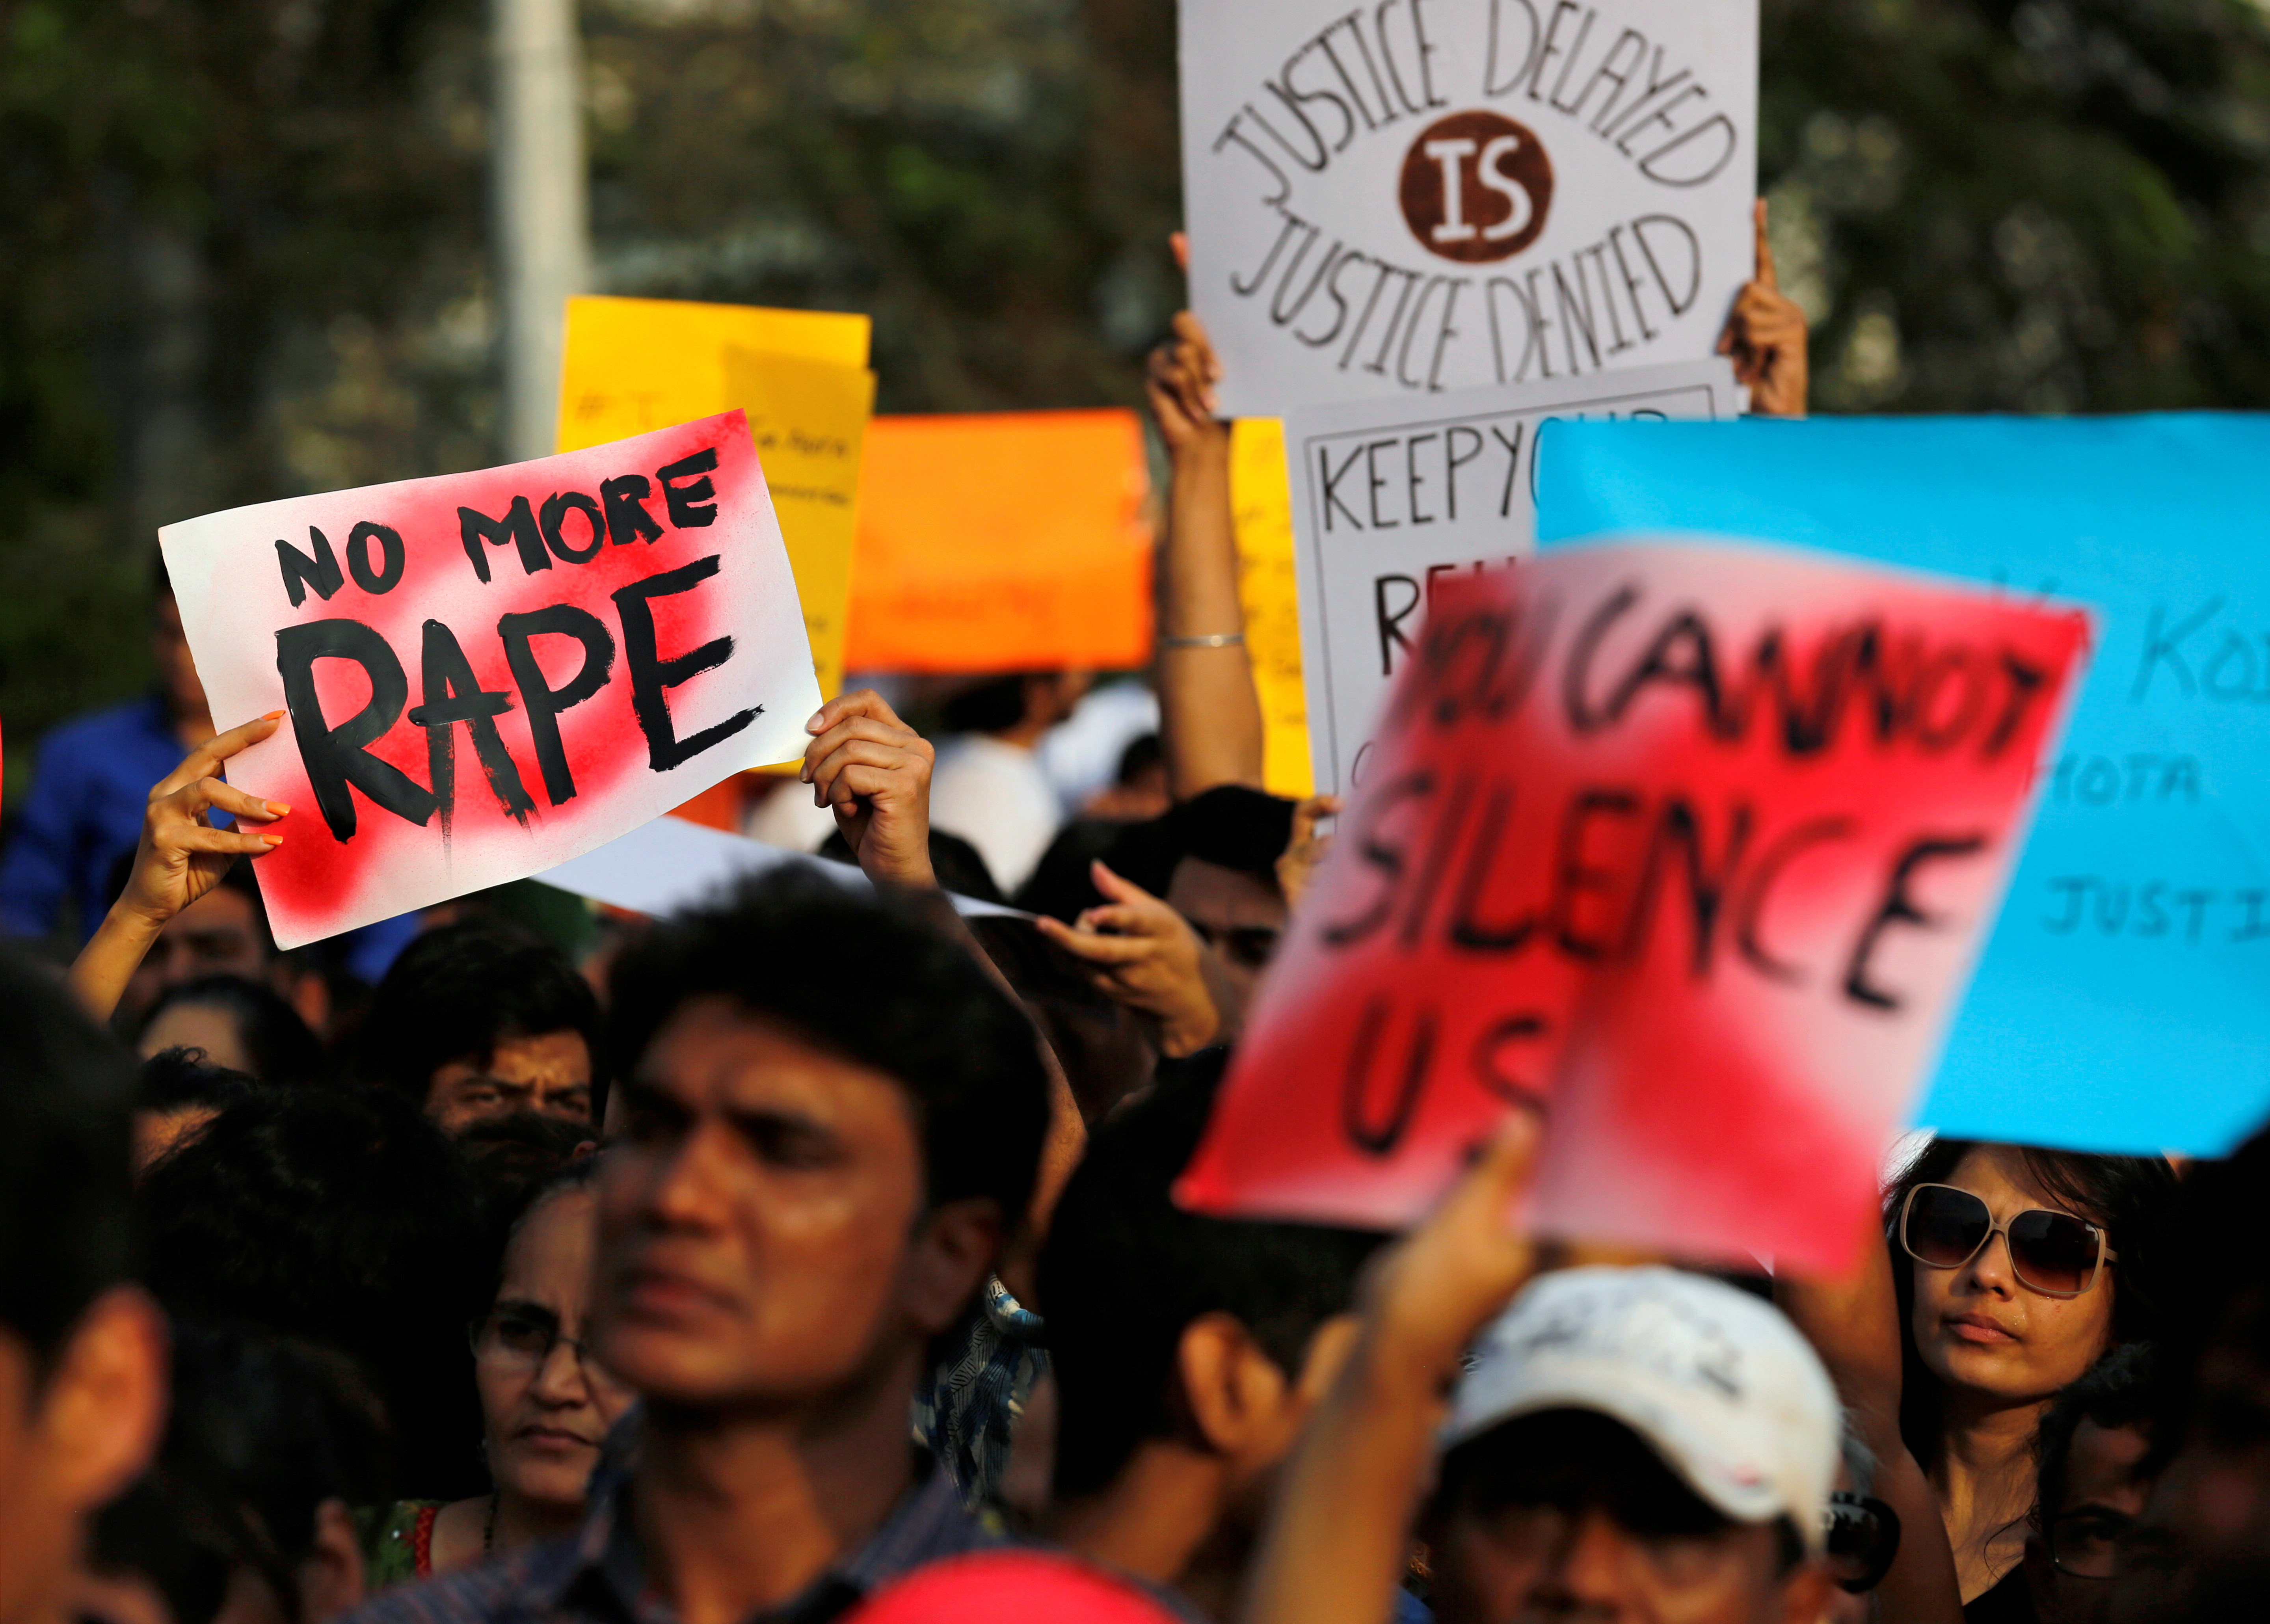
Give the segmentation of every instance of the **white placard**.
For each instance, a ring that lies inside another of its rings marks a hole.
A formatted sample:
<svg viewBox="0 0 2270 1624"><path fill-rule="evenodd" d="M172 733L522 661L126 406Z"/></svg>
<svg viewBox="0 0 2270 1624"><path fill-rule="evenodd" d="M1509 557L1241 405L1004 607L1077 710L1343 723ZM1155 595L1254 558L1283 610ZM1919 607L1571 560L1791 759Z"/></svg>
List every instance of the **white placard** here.
<svg viewBox="0 0 2270 1624"><path fill-rule="evenodd" d="M1754 273L1757 0L1384 0L1351 8L1337 0L1181 0L1182 124L1191 298L1226 366L1221 404L1232 415L1274 415L1320 403L1554 380L1708 357L1738 289Z"/></svg>
<svg viewBox="0 0 2270 1624"><path fill-rule="evenodd" d="M1429 590L1443 576L1504 567L1533 551L1535 469L1539 432L1551 419L1730 419L1739 411L1731 365L1718 360L1419 399L1398 398L1333 405L1286 414L1285 435L1293 498L1296 577L1312 763L1318 792L1344 794L1361 781L1366 742L1391 678L1414 647Z"/></svg>

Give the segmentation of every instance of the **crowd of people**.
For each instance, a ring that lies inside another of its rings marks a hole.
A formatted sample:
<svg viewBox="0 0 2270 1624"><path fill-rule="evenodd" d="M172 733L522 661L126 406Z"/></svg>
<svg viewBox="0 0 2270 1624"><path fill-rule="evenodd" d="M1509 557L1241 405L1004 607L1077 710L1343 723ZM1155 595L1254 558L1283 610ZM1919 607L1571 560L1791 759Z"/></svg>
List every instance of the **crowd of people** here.
<svg viewBox="0 0 2270 1624"><path fill-rule="evenodd" d="M9 927L70 946L68 973L12 948L0 965L0 1624L931 1624L1007 1618L1314 1624L1883 1620L2197 1623L2270 1613L2270 1275L2236 1242L2270 1136L2210 1166L1936 1139L1895 1170L1864 1268L1843 1282L1597 1251L1512 1221L1551 1124L1517 1109L1428 1219L1404 1236L1189 1212L1171 1195L1339 808L1262 790L1260 712L1242 641L1218 366L1187 315L1152 360L1150 400L1173 470L1151 687L1021 672L954 695L938 750L872 689L830 700L766 818L864 872L871 896L790 870L661 920L557 910L513 887L288 954L275 951L252 875L293 815L226 782L226 763L278 719L214 730L159 578L159 693L53 735L0 875ZM1803 411L1805 330L1762 259L1725 344L1758 410ZM1030 910L965 920L949 892Z"/></svg>

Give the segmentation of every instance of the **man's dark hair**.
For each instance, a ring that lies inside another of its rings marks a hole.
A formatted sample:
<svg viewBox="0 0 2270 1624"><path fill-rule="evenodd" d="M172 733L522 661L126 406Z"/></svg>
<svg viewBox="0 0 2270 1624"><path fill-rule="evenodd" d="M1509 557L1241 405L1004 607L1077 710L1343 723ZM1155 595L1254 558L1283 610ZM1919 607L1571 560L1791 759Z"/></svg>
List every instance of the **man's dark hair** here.
<svg viewBox="0 0 2270 1624"><path fill-rule="evenodd" d="M595 1140L597 1128L529 1109L479 1119L452 1136L454 1146L471 1171L479 1190L485 1215L500 1257L503 1243L537 1196L552 1184L562 1170L576 1161L578 1150Z"/></svg>
<svg viewBox="0 0 2270 1624"><path fill-rule="evenodd" d="M997 733L1013 728L1024 721L1027 712L1027 684L1045 672L1014 673L985 679L952 696L940 709L944 731L950 733Z"/></svg>
<svg viewBox="0 0 2270 1624"><path fill-rule="evenodd" d="M167 989L154 1003L144 1020L144 1030L163 1011L179 1005L210 1007L225 1012L234 1023L253 1076L260 1082L282 1087L320 1081L325 1066L322 1043L292 1005L269 986L226 975L207 976Z"/></svg>
<svg viewBox="0 0 2270 1624"><path fill-rule="evenodd" d="M2160 1332L2164 1294L2160 1235L2178 1190L2175 1174L2164 1158L2105 1155L2031 1147L2016 1148L2028 1174L2062 1207L2103 1228L2118 1264L2106 1272L2113 1289L2112 1343L2155 1339ZM1902 1248L1897 1227L1908 1193L1919 1184L1946 1182L1972 1151L1989 1147L1977 1141L1942 1138L1932 1140L1895 1180L1886 1202L1887 1235L1902 1334L1903 1374L1900 1424L1910 1451L1927 1472L1937 1463L1943 1441L1940 1423L1939 1382L1922 1363L1911 1329L1915 1267Z"/></svg>
<svg viewBox="0 0 2270 1624"><path fill-rule="evenodd" d="M970 842L948 832L933 828L928 835L928 852L938 884L943 890L976 901L1005 904L1006 900L981 854ZM831 833L817 849L816 855L829 861L856 866L857 857L841 830Z"/></svg>
<svg viewBox="0 0 2270 1624"><path fill-rule="evenodd" d="M1290 844L1295 802L1243 785L1220 785L1183 802L1167 813L1178 856L1191 857L1249 876L1274 889L1278 885L1275 864Z"/></svg>
<svg viewBox="0 0 2270 1624"><path fill-rule="evenodd" d="M392 1436L382 1406L352 1361L329 1349L238 1328L188 1324L176 1326L170 1414L154 1471L100 1516L94 1535L94 1564L98 1570L140 1572L165 1593L174 1624L204 1624L219 1612L232 1569L247 1567L267 1581L288 1624L300 1623L299 1572L314 1551L319 1508L333 1499L350 1508L385 1505L392 1497Z"/></svg>
<svg viewBox="0 0 2270 1624"><path fill-rule="evenodd" d="M424 1108L434 1072L450 1062L465 1059L485 1065L502 1042L570 1030L583 1037L592 1061L595 1120L605 1097L597 1067L602 1050L600 1011L591 989L562 953L545 940L487 919L474 919L442 927L415 938L399 954L375 992L362 1027L359 1070L368 1081L393 1089Z"/></svg>
<svg viewBox="0 0 2270 1624"><path fill-rule="evenodd" d="M2270 1186L2270 1125L2265 1125L2222 1161L2201 1161L2183 1178L2164 1243L2165 1294L2183 1312L2169 1316L2157 1338L2162 1359L2153 1459L2147 1469L2156 1472L2180 1445L2191 1416L2200 1363L2210 1349L2229 1348L2258 1369L2270 1372L2270 1260L2240 1240L2259 1228L2262 1191Z"/></svg>
<svg viewBox="0 0 2270 1624"><path fill-rule="evenodd" d="M189 1107L209 1107L218 1111L253 1095L262 1085L249 1073L211 1064L202 1049L175 1045L144 1060L137 1077L136 1107L140 1109L164 1112Z"/></svg>
<svg viewBox="0 0 2270 1624"><path fill-rule="evenodd" d="M2138 1341L2113 1348L2057 1397L2038 1425L2035 1444L2036 1465L2036 1500L2033 1516L2037 1526L2057 1515L2065 1494L2073 1439L2084 1420L2106 1429L2150 1426L2156 1413L2161 1361L2155 1345Z"/></svg>
<svg viewBox="0 0 2270 1624"><path fill-rule="evenodd" d="M130 1277L130 1118L135 1071L130 1056L76 1009L54 974L7 946L0 953L0 1327L21 1339L41 1369L57 1353L88 1307L101 1293Z"/></svg>
<svg viewBox="0 0 2270 1624"><path fill-rule="evenodd" d="M901 1084L912 1105L923 1139L927 1199L933 1205L969 1197L992 1197L1009 1227L1020 1220L1030 1198L1049 1116L1048 1086L1034 1026L966 951L894 908L857 897L816 876L787 871L747 881L718 902L680 913L624 950L610 977L612 1074L628 1078L660 1028L684 1004L711 996L783 1027L819 1048L885 1073Z"/></svg>
<svg viewBox="0 0 2270 1624"><path fill-rule="evenodd" d="M405 1099L377 1090L267 1090L226 1109L199 1138L155 1165L137 1193L143 1226L145 1281L176 1316L256 1325L350 1353L371 1372L402 1438L404 1486L422 1496L476 1493L483 1480L472 1449L480 1422L463 1329L486 1305L493 1279L493 1242L471 1175L447 1138Z"/></svg>
<svg viewBox="0 0 2270 1624"><path fill-rule="evenodd" d="M1040 1271L1040 1300L1059 1389L1055 1492L1069 1498L1099 1492L1122 1471L1145 1440L1170 1435L1176 1426L1177 1352L1185 1327L1209 1312L1234 1316L1289 1378L1297 1376L1310 1338L1322 1322L1349 1309L1360 1269L1385 1237L1365 1232L1293 1223L1227 1220L1194 1214L1176 1205L1169 1191L1198 1144L1220 1078L1224 1055L1216 1050L1161 1066L1154 1088L1124 1105L1097 1128L1052 1217Z"/></svg>

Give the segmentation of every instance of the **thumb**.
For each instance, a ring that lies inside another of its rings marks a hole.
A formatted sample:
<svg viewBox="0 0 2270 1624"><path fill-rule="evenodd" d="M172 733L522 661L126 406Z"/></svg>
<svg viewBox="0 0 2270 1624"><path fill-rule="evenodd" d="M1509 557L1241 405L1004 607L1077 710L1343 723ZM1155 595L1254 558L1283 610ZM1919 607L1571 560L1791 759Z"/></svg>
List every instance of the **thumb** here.
<svg viewBox="0 0 2270 1624"><path fill-rule="evenodd" d="M1480 1145L1477 1155L1446 1201L1446 1206L1461 1210L1463 1215L1501 1224L1510 1221L1514 1209L1524 1202L1533 1181L1543 1133L1542 1109L1518 1107L1509 1111L1489 1137Z"/></svg>
<svg viewBox="0 0 2270 1624"><path fill-rule="evenodd" d="M1189 269L1189 242L1187 234L1181 231L1171 233L1168 239L1171 250L1179 269L1187 276Z"/></svg>
<svg viewBox="0 0 2270 1624"><path fill-rule="evenodd" d="M1777 273L1768 232L1768 201L1761 197L1754 204L1754 216L1755 236L1756 280L1769 288L1777 289Z"/></svg>

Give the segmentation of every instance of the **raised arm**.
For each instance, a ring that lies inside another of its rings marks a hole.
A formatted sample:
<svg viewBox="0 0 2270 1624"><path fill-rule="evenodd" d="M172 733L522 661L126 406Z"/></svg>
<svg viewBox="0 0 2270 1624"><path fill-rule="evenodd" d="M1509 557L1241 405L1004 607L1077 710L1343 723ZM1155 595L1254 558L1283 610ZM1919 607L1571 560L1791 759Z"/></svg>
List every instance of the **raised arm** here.
<svg viewBox="0 0 2270 1624"><path fill-rule="evenodd" d="M1776 269L1767 234L1768 203L1759 198L1754 204L1756 274L1740 292L1717 350L1732 360L1737 381L1751 389L1751 410L1754 415L1802 418L1806 414L1808 393L1808 328L1802 308L1778 289Z"/></svg>
<svg viewBox="0 0 2270 1624"><path fill-rule="evenodd" d="M1229 426L1214 417L1213 385L1220 370L1202 325L1185 311L1174 321L1174 336L1151 356L1147 389L1150 405L1170 456L1171 489L1161 567L1158 676L1162 742L1170 793L1178 802L1223 783L1263 786L1263 717L1244 643L1230 486Z"/></svg>
<svg viewBox="0 0 2270 1624"><path fill-rule="evenodd" d="M831 700L806 723L812 738L799 776L813 786L816 805L829 807L862 870L879 891L900 895L942 933L959 942L993 981L1021 1008L1023 1003L938 887L929 854L929 797L934 749L872 690L861 690ZM1000 1272L1012 1290L1022 1296L1024 1263L1085 1146L1085 1124L1060 1062L1035 1022L1035 1034L1050 1083L1050 1123L1026 1230Z"/></svg>
<svg viewBox="0 0 2270 1624"><path fill-rule="evenodd" d="M1888 1252L1872 1221L1859 1269L1848 1280L1835 1282L1776 1279L1775 1301L1814 1345L1878 1466L1870 1493L1891 1507L1901 1523L1901 1540L1894 1562L1874 1593L1874 1617L1894 1624L1961 1624L1962 1608L1958 1581L1938 1499L1900 1434L1903 1336Z"/></svg>
<svg viewBox="0 0 2270 1624"><path fill-rule="evenodd" d="M227 758L274 733L284 713L278 711L218 735L196 749L150 791L134 865L126 886L71 966L68 983L81 1006L98 1022L109 1020L131 978L169 921L216 886L239 856L258 856L283 843L283 835L244 826L271 824L289 813L288 805L262 800L224 782L219 776ZM234 816L240 827L226 830L211 827L206 815L214 808Z"/></svg>
<svg viewBox="0 0 2270 1624"><path fill-rule="evenodd" d="M1435 1435L1464 1349L1532 1274L1535 1251L1515 1220L1532 1178L1539 1133L1535 1116L1512 1115L1435 1213L1377 1262L1367 1279L1355 1346L1287 1465L1250 1578L1241 1624L1376 1624L1392 1616L1412 1524L1430 1469Z"/></svg>

